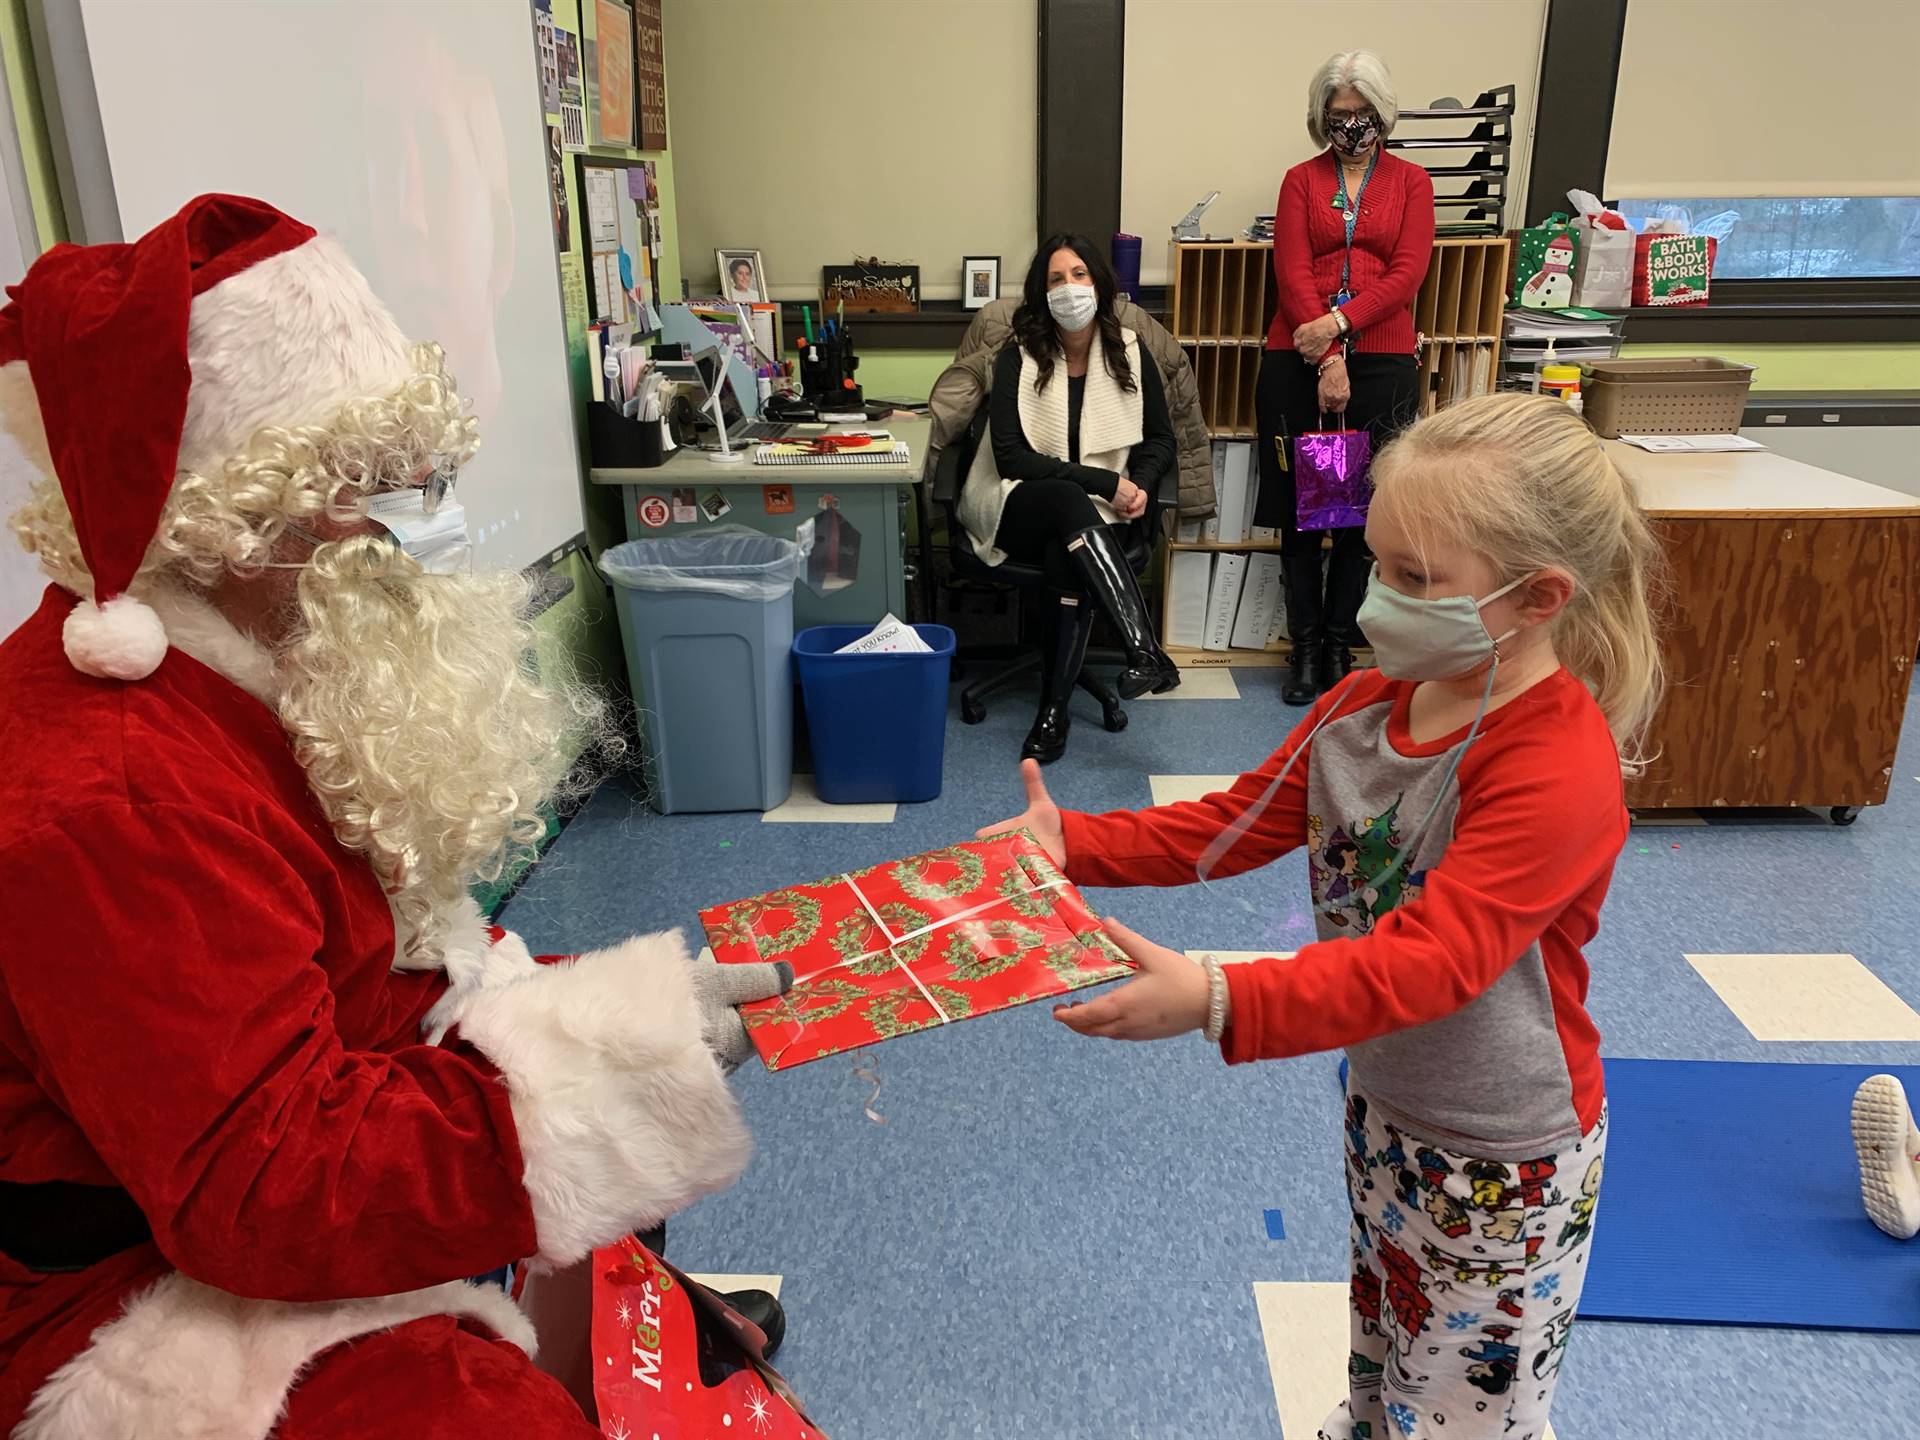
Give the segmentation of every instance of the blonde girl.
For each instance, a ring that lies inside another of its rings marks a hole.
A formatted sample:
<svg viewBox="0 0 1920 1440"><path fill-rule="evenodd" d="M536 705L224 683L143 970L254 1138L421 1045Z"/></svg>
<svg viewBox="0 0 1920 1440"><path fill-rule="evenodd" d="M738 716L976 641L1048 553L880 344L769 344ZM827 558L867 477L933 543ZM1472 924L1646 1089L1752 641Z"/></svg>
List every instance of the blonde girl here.
<svg viewBox="0 0 1920 1440"><path fill-rule="evenodd" d="M1379 457L1367 541L1377 559L1361 619L1379 665L1334 688L1263 766L1201 801L1095 816L1058 811L1031 765L1021 817L1080 885L1175 885L1248 871L1305 844L1319 939L1288 960L1199 964L1108 921L1141 970L1126 986L1054 1013L1080 1034L1143 1041L1202 1028L1231 1064L1345 1047L1349 1058L1345 1171L1353 1211L1350 1391L1322 1428L1324 1440L1540 1439L1578 1301L1601 1180L1606 1119L1598 1033L1585 1007L1588 944L1629 827L1622 786L1660 697L1663 676L1649 604L1658 554L1630 487L1577 416L1553 399L1503 395L1469 401L1416 424Z"/></svg>

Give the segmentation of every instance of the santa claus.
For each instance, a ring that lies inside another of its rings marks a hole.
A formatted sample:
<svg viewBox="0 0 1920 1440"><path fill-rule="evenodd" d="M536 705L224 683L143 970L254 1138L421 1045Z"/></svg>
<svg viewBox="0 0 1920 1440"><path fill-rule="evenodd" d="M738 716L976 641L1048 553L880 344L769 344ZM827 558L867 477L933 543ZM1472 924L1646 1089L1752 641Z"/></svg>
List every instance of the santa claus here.
<svg viewBox="0 0 1920 1440"><path fill-rule="evenodd" d="M38 261L0 315L0 417L42 475L13 528L53 581L38 612L0 646L0 1183L0 1432L29 1440L598 1435L559 1384L532 1366L533 1330L491 1273L518 1262L560 1267L735 1180L750 1148L722 1069L746 1051L734 1003L779 992L790 971L693 962L678 934L653 934L565 962L538 964L517 937L488 927L467 892L537 840L572 757L612 734L594 696L530 665L523 578L456 574L451 483L477 436L436 346L410 345L337 245L263 203L208 195L132 244L56 248Z"/></svg>

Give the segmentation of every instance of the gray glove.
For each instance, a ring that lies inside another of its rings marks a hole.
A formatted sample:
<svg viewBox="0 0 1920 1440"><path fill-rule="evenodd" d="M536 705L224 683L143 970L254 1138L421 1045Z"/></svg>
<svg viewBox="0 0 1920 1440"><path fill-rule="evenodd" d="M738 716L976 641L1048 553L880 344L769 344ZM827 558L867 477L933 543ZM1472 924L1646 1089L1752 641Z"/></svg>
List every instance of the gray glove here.
<svg viewBox="0 0 1920 1440"><path fill-rule="evenodd" d="M724 1073L730 1073L755 1052L736 1006L785 994L795 981L793 967L785 961L750 964L722 964L703 956L692 963L692 978L701 1014L703 1038L719 1059Z"/></svg>

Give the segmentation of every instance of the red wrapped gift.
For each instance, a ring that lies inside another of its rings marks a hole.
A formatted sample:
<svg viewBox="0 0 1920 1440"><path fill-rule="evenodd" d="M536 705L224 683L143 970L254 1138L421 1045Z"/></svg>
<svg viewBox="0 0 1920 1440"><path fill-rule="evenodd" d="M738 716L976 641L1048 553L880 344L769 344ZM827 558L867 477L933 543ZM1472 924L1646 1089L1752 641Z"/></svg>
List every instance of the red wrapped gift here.
<svg viewBox="0 0 1920 1440"><path fill-rule="evenodd" d="M769 1069L786 1068L904 1034L1100 984L1130 973L1132 964L1105 934L1097 918L1031 835L1023 831L985 841L975 841L705 910L700 915L715 957L723 964L785 959L795 967L795 987L785 996L740 1007L754 1045Z"/></svg>
<svg viewBox="0 0 1920 1440"><path fill-rule="evenodd" d="M713 1294L631 1239L593 1252L591 1341L594 1357L594 1396L602 1432L610 1440L704 1440L726 1434L748 1440L826 1440L782 1378L763 1360L765 1336Z"/></svg>

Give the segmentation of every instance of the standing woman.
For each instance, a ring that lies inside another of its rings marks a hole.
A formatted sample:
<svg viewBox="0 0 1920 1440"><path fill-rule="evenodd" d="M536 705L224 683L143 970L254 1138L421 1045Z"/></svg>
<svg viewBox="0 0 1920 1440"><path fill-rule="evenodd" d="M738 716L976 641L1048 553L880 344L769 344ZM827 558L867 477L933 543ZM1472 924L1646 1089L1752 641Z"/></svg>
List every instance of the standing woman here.
<svg viewBox="0 0 1920 1440"><path fill-rule="evenodd" d="M1372 562L1360 527L1334 530L1332 557L1322 580L1323 532L1297 530L1292 439L1344 414L1347 428L1368 430L1374 454L1418 413L1418 373L1412 304L1429 267L1435 225L1432 181L1424 169L1384 151L1399 112L1390 76L1377 54L1357 49L1332 56L1316 71L1308 91L1307 130L1324 152L1291 168L1284 178L1276 207L1274 257L1278 304L1267 339L1256 396L1261 482L1256 522L1282 531L1291 663L1283 694L1288 703L1305 705L1351 670L1353 646L1366 643L1356 620Z"/></svg>

